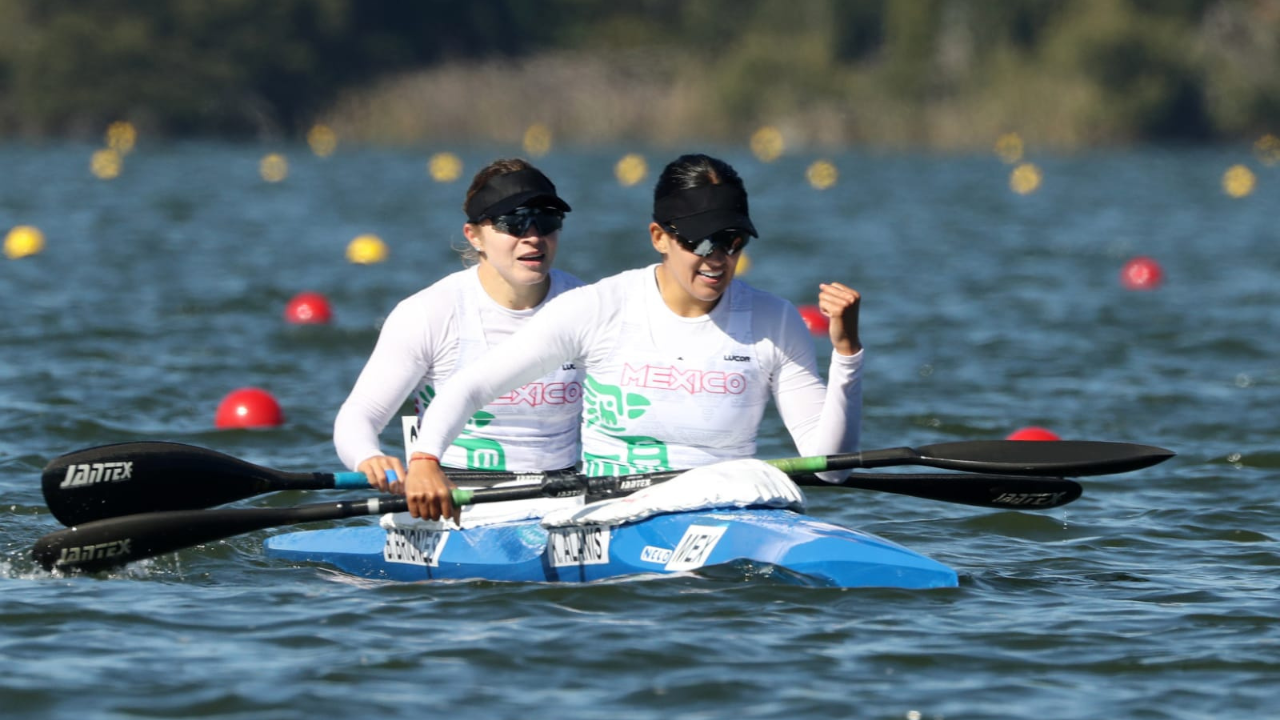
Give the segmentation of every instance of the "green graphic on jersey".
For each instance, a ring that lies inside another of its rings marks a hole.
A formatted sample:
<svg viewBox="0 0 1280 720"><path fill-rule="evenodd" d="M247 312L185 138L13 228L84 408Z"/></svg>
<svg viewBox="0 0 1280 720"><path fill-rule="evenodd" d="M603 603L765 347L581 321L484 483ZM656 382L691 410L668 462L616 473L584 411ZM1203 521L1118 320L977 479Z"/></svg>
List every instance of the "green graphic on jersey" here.
<svg viewBox="0 0 1280 720"><path fill-rule="evenodd" d="M584 378L583 413L583 421L587 426L598 428L609 433L617 433L626 430L625 420L640 418L651 404L647 398L640 394L624 392L620 386L610 385L596 381L589 375Z"/></svg>
<svg viewBox="0 0 1280 720"><path fill-rule="evenodd" d="M501 444L494 439L474 437L464 434L455 440L453 445L464 449L467 457L466 464L467 469L494 471L506 471L505 452Z"/></svg>
<svg viewBox="0 0 1280 720"><path fill-rule="evenodd" d="M583 452L584 474L591 476L615 476L636 473L671 470L667 445L654 438L641 436L611 436L626 445L626 458L616 455L607 455Z"/></svg>
<svg viewBox="0 0 1280 720"><path fill-rule="evenodd" d="M670 469L667 446L655 438L643 436L629 436L617 434L626 429L626 422L643 416L651 404L650 400L641 394L625 392L621 387L600 382L588 375L584 379L583 410L583 424L626 445L625 457L617 455L604 455L587 452L583 453L584 473L593 476L613 476L638 472L657 471Z"/></svg>
<svg viewBox="0 0 1280 720"><path fill-rule="evenodd" d="M464 450L466 454L466 469L497 471L506 471L505 450L500 442L490 438L476 437L472 434L486 427L494 421L496 416L492 413L480 409L467 422L460 436L451 444ZM423 412L436 396L436 392L432 386L426 385L418 392L418 399Z"/></svg>

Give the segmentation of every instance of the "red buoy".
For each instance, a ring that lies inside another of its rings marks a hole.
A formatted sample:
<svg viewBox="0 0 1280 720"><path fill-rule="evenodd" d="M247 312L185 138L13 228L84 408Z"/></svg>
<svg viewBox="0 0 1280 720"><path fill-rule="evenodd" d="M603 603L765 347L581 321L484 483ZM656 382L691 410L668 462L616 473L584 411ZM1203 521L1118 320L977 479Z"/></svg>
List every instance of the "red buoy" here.
<svg viewBox="0 0 1280 720"><path fill-rule="evenodd" d="M258 388L249 387L235 390L228 394L220 403L215 414L215 427L222 429L273 427L280 426L284 421L284 416L278 401L268 392Z"/></svg>
<svg viewBox="0 0 1280 720"><path fill-rule="evenodd" d="M803 320L811 333L815 335L823 335L828 333L829 325L829 320L816 305L803 305L797 307Z"/></svg>
<svg viewBox="0 0 1280 720"><path fill-rule="evenodd" d="M1161 284L1163 273L1159 264L1151 257L1139 256L1128 261L1123 267L1121 273L1121 282L1126 289L1137 291L1154 290Z"/></svg>
<svg viewBox="0 0 1280 720"><path fill-rule="evenodd" d="M1034 426L1030 426L1019 429L1007 436L1006 440L1029 441L1056 441L1061 439L1058 435L1051 431L1044 428Z"/></svg>
<svg viewBox="0 0 1280 720"><path fill-rule="evenodd" d="M326 324L332 320L332 311L329 303L323 294L315 292L302 292L293 297L287 304L284 315L288 322L296 324Z"/></svg>

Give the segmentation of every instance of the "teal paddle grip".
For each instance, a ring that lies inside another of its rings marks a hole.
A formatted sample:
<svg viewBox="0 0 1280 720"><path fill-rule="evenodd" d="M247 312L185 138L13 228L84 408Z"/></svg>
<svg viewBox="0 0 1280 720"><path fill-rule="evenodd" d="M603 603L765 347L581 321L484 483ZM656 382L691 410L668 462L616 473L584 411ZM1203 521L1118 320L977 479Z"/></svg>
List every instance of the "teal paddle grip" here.
<svg viewBox="0 0 1280 720"><path fill-rule="evenodd" d="M369 488L368 480L365 474L361 472L341 472L334 474L335 488L340 489L348 489ZM389 479L394 480L394 472L388 472Z"/></svg>

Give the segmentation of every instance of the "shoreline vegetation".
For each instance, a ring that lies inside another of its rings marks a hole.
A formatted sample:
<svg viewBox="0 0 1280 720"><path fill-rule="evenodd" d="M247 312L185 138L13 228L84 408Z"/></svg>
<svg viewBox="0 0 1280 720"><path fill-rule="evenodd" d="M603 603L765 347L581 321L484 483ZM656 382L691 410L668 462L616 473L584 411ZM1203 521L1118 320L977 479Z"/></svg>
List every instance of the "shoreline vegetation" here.
<svg viewBox="0 0 1280 720"><path fill-rule="evenodd" d="M33 0L0 0L0 138L92 137L113 121L127 120L145 134L164 137L301 138L317 123L329 126L343 143L402 145L436 142L511 142L536 122L565 144L640 142L663 146L692 141L740 142L764 125L779 129L791 148L862 146L956 150L990 148L994 138L1014 131L1028 144L1062 150L1146 142L1193 143L1248 141L1280 129L1280 0L804 0L625 0L596 4L567 0L391 3L374 0L278 0L268 5L228 0L154 6L140 0L111 0L87 5Z"/></svg>
<svg viewBox="0 0 1280 720"><path fill-rule="evenodd" d="M930 101L911 102L882 91L876 78L850 73L827 81L843 85L837 96L805 95L787 81L751 82L751 93L760 95L748 112L723 111L723 106L738 104L733 84L720 82L713 67L635 52L618 57L561 53L472 64L453 64L385 78L370 87L349 91L316 118L348 143L412 145L439 139L466 142L509 142L519 139L532 122L546 127L554 137L586 145L631 141L664 147L691 140L737 143L764 125L777 128L791 147L874 146L958 151L989 148L996 137L1015 131L1028 143L1065 150L1142 141L1140 134L1100 117L1090 109L1102 100L1097 89L1073 77L1040 84L1012 69L1009 84ZM1212 141L1208 135L1174 140ZM476 97L475 87L485 87L484 97Z"/></svg>

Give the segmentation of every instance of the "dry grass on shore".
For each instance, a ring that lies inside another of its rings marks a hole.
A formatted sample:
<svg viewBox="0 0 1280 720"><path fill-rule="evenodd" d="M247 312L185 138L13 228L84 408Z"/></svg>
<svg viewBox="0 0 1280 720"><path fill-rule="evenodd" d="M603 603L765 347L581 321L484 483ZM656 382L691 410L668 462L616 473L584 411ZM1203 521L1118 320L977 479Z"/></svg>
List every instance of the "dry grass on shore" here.
<svg viewBox="0 0 1280 720"><path fill-rule="evenodd" d="M792 148L875 145L955 150L988 149L999 134L1018 130L1029 142L1069 148L1099 141L1100 130L1091 130L1087 107L1094 101L1088 87L1067 79L1047 86L1011 67L1005 82L913 105L895 97L872 74L848 72L826 83L836 89L822 97L801 97L785 81L763 77L750 78L750 91L760 99L751 112L730 112L722 73L667 53L633 51L608 59L582 54L552 54L516 61L492 61L480 64L451 64L390 78L370 88L347 94L321 119L347 140L373 144L419 144L433 142L518 142L530 124L541 123L557 137L580 145L627 141L669 146L690 140L741 142L763 124L778 127Z"/></svg>
<svg viewBox="0 0 1280 720"><path fill-rule="evenodd" d="M706 127L709 113L704 103L699 103L696 84L681 80L665 58L633 54L630 62L603 63L572 55L550 55L518 61L491 61L480 64L452 64L390 78L373 87L344 96L323 119L342 136L364 142L402 144L444 139L455 141L487 141L519 139L531 124L542 123L557 136L588 144L627 139L669 143L686 135L689 127Z"/></svg>

